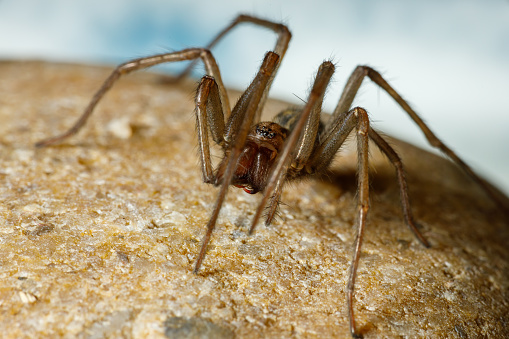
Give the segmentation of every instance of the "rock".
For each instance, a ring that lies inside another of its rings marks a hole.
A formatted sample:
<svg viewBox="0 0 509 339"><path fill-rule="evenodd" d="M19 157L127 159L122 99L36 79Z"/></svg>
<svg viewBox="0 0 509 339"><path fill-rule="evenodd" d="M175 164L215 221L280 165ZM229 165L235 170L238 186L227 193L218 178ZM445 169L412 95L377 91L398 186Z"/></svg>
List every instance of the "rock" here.
<svg viewBox="0 0 509 339"><path fill-rule="evenodd" d="M259 226L254 236L245 234L260 197L231 188L201 270L196 276L192 269L218 189L202 183L198 159L193 110L194 81L171 86L160 82L158 76L143 71L121 80L104 99L83 130L60 145L36 150L34 142L66 130L76 119L112 68L31 62L1 62L0 69L0 324L4 338L35 337L93 338L114 337L138 338L205 337L348 337L345 290L355 234L356 188L356 158L352 148L346 148L325 177L286 186L279 219L271 227ZM509 223L502 212L473 182L448 161L396 140L392 141L407 167L412 208L432 248L423 248L403 223L396 180L391 166L376 150L372 150L371 204L356 288L354 305L359 328L366 338L387 337L509 337ZM266 114L270 117L286 105L276 101L267 106Z"/></svg>

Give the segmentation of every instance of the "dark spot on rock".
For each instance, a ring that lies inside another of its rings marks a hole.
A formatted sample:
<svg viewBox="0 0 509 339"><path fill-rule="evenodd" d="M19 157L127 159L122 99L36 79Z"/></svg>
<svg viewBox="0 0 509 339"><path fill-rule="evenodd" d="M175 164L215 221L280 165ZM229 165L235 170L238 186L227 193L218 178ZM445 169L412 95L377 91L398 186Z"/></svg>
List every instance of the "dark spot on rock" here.
<svg viewBox="0 0 509 339"><path fill-rule="evenodd" d="M228 328L215 324L208 320L196 317L191 318L179 317L173 317L165 320L163 325L165 336L169 338L203 339L210 338L229 339L234 337L233 331Z"/></svg>

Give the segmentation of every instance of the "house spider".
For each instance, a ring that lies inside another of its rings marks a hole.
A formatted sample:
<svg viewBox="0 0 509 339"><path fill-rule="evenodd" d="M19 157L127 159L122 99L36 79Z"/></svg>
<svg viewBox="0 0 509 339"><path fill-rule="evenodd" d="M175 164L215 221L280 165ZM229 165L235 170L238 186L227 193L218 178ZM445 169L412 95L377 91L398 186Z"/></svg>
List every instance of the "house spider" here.
<svg viewBox="0 0 509 339"><path fill-rule="evenodd" d="M202 78L197 90L195 102L199 149L203 181L220 187L219 191L194 268L194 273L198 273L204 259L209 242L230 184L236 186L251 194L261 192L263 196L251 224L249 234L253 233L264 210L268 204L265 224L270 225L276 213L285 182L324 172L349 134L355 129L357 138L358 168L358 200L357 231L347 288L347 306L350 332L353 337L361 337L356 327L353 306L353 295L369 203L368 166L368 140L372 140L394 165L399 186L404 220L417 239L426 247L431 246L417 228L410 207L407 185L401 159L383 137L372 128L366 110L360 107L349 109L364 78L368 77L387 92L408 114L420 128L431 145L440 149L481 186L488 195L499 204L503 204L489 185L478 176L451 150L434 135L423 121L378 72L367 66L358 66L350 77L328 124L320 123L320 114L324 94L334 71L334 65L329 61L325 61L320 65L307 101L302 109L289 109L279 113L271 122L260 122L261 113L274 77L284 56L292 35L285 25L241 14L205 48L192 48L135 59L119 65L106 80L96 93L75 125L64 134L38 142L35 146L42 147L57 143L78 132L89 118L97 104L122 75L163 63L191 60L191 64L177 79L184 77L189 73L193 63L201 59L204 63L207 74ZM258 73L232 109L215 60L210 50L225 35L240 23L251 23L271 30L279 36L273 51L267 52ZM217 168L213 168L210 152L209 133L215 143L222 148L224 155Z"/></svg>

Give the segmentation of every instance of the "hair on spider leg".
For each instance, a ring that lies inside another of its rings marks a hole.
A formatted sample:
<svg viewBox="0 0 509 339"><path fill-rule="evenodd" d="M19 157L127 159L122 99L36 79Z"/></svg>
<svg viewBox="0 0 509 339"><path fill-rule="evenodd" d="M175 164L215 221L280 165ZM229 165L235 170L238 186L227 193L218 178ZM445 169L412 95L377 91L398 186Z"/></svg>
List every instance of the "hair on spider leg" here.
<svg viewBox="0 0 509 339"><path fill-rule="evenodd" d="M85 124L97 105L114 84L126 74L164 63L190 61L188 66L176 79L181 79L189 73L195 62L202 60L206 73L196 89L195 102L196 133L198 140L198 153L203 181L219 188L192 272L198 274L207 254L207 249L230 186L236 186L251 194L260 192L262 196L252 220L248 234L253 233L259 221L267 211L266 223L270 224L278 212L283 190L287 183L318 176L328 171L336 155L349 137L355 135L357 162L355 197L357 202L355 224L357 230L353 250L346 291L347 315L351 337L360 337L366 326L360 329L356 322L354 303L355 284L370 203L370 140L387 157L395 169L404 223L424 247L430 247L429 243L419 230L411 209L407 182L402 160L383 135L373 129L367 111L361 107L353 107L353 103L365 78L369 78L391 96L421 130L431 145L439 149L469 175L500 208L506 209L505 201L454 152L438 139L421 118L379 72L368 66L357 66L348 80L333 112L325 123L321 121L323 100L331 81L336 66L330 61L323 61L315 75L307 100L303 101L303 107L286 109L269 121L261 121L261 115L273 80L286 53L291 36L290 30L283 24L245 15L240 15L204 48L192 48L135 59L117 66L91 99L78 121L67 131L60 135L38 142L37 148L58 143L77 133ZM278 36L273 51L267 52L256 75L232 108L228 94L222 80L220 70L210 49L229 32L241 23L250 23L272 31ZM218 164L213 164L214 155L211 151L211 140L223 154Z"/></svg>
<svg viewBox="0 0 509 339"><path fill-rule="evenodd" d="M271 225L271 223L276 222L274 221L279 220L283 221L283 213L281 208L282 206L287 207L289 207L289 205L282 200L279 200L276 205L277 205L277 207L274 213L274 215L271 222L267 224L267 220L268 216L266 213L265 216L264 216L266 220L265 225L267 227ZM267 213L270 211L268 207L265 207L265 209Z"/></svg>
<svg viewBox="0 0 509 339"><path fill-rule="evenodd" d="M282 195L277 202L276 200L274 200L278 198L273 194L270 198L270 203L264 207L264 211L263 218L264 220L263 225L268 228L275 220L279 220L283 221L283 213L281 207L283 206L287 208L292 208L292 206L284 201ZM311 179L306 177L302 178L296 180L284 183L285 191L295 191L299 188L298 186L310 180ZM272 213L270 206L275 203L276 208ZM269 214L273 213L272 218Z"/></svg>

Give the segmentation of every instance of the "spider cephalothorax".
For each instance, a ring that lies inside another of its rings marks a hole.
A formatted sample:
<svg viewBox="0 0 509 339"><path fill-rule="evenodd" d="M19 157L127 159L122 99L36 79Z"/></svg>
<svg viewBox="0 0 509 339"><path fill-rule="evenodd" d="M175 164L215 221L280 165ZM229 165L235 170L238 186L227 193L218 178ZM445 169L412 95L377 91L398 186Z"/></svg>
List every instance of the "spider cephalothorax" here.
<svg viewBox="0 0 509 339"><path fill-rule="evenodd" d="M263 191L266 185L270 170L288 135L288 130L273 122L260 122L252 127L247 137L245 145L239 158L231 184L237 187L243 188L246 193L254 194ZM216 176L216 185L222 184L223 175L227 164L228 154L225 154L223 161L219 164Z"/></svg>
<svg viewBox="0 0 509 339"><path fill-rule="evenodd" d="M193 48L136 59L119 65L93 97L80 119L69 131L59 136L39 142L36 146L46 146L60 141L76 133L84 124L100 100L122 75L162 63L201 59L204 63L207 75L203 77L197 90L196 101L197 130L202 174L204 182L220 186L219 191L193 271L197 273L202 263L229 185L235 185L252 194L262 191L262 198L252 222L250 233L254 230L262 213L268 204L266 224L270 224L274 217L285 181L325 171L350 133L355 132L358 143L358 199L357 232L347 289L347 305L350 331L353 336L358 336L353 309L353 297L356 275L369 205L368 162L368 140L372 141L388 158L395 168L399 185L404 219L409 228L423 245L430 246L416 226L411 212L406 181L401 160L392 147L372 128L366 111L361 107L350 108L364 77L368 77L388 93L407 113L421 129L430 143L438 148L453 160L484 189L487 194L499 205L504 205L492 188L478 176L451 150L434 135L422 120L378 72L367 66L358 66L348 80L340 99L326 126L320 123L321 106L324 94L334 71L334 65L328 61L323 62L318 70L309 97L302 109L289 109L276 116L272 122L259 122L261 114L273 79L286 52L291 35L285 25L241 14L232 24L227 27L205 48ZM215 60L210 50L225 34L244 21L273 30L278 36L274 51L267 53L256 76L232 110ZM224 156L215 171L210 156L210 138L223 149ZM193 64L191 64L178 79L188 74Z"/></svg>

